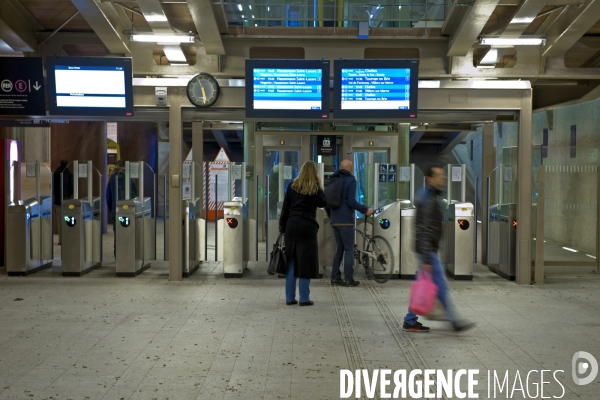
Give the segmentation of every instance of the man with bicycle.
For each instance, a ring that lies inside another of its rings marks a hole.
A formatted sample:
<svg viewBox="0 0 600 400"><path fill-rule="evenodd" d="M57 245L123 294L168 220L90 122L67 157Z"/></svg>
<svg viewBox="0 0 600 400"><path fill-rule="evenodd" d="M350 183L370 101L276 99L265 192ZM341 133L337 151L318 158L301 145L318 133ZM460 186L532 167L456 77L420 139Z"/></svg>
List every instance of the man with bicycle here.
<svg viewBox="0 0 600 400"><path fill-rule="evenodd" d="M331 176L330 182L335 179L343 179L343 185L340 185L341 189L341 204L336 208L326 208L327 213L336 238L337 248L334 258L332 268L331 285L356 287L361 283L353 279L354 267L354 245L355 237L354 233L355 219L355 210L369 216L374 214L372 209L356 201L356 180L353 174L353 165L352 161L346 159L341 162L340 169ZM345 280L342 279L340 268L342 257L344 258L344 276Z"/></svg>
<svg viewBox="0 0 600 400"><path fill-rule="evenodd" d="M438 287L438 299L444 308L455 332L467 330L474 325L459 320L455 313L449 294L448 286L444 271L437 253L442 235L442 211L437 199L446 185L446 176L443 169L437 165L431 165L426 172L426 186L420 190L416 197L415 204L417 211L415 225L416 247L421 269L431 274L433 283ZM409 309L404 319L403 330L409 332L429 332L430 328L422 325L415 314Z"/></svg>

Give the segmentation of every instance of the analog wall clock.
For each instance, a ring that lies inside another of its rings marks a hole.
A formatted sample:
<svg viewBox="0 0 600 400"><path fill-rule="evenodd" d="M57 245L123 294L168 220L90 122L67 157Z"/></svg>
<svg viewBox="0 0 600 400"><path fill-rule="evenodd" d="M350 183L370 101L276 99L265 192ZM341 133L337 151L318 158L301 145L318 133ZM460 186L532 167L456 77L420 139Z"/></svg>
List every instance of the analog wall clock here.
<svg viewBox="0 0 600 400"><path fill-rule="evenodd" d="M187 95L191 103L197 107L206 108L212 106L218 99L220 92L220 88L216 79L216 78L209 74L205 73L200 73L194 77L188 82L187 89Z"/></svg>

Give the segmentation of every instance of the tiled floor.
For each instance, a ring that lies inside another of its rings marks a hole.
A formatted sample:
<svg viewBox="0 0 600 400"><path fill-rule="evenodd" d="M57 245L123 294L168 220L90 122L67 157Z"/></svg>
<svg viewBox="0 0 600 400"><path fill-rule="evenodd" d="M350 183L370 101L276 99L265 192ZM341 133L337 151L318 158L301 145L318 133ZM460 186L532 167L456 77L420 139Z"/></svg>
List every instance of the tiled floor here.
<svg viewBox="0 0 600 400"><path fill-rule="evenodd" d="M597 399L600 394L600 376L587 386L576 386L571 377L571 361L575 351L586 351L600 359L600 277L589 268L547 268L547 284L542 286L518 286L477 265L474 281L449 281L458 312L477 325L475 329L461 334L452 333L445 322L429 322L432 330L429 334L408 334L400 330L411 282L397 279L381 285L366 280L357 288L330 287L327 281L315 280L310 284L313 307L285 306L283 280L266 275L266 264L252 262L243 279L223 279L220 263L206 262L194 276L181 282L169 284L167 264L159 261L137 278L115 278L110 256L112 239L109 234L106 238L104 266L81 278L63 278L50 268L27 277L0 276L0 399L340 399L340 369L479 369L479 383L475 392L488 399L488 370L498 373L501 382L508 369L511 389L518 370L525 389L528 371L539 371L529 375L529 398L534 397L541 370L564 370L557 375L562 387L546 372L544 378L544 395L572 399ZM512 398L525 398L518 389ZM506 390L497 398L506 398Z"/></svg>

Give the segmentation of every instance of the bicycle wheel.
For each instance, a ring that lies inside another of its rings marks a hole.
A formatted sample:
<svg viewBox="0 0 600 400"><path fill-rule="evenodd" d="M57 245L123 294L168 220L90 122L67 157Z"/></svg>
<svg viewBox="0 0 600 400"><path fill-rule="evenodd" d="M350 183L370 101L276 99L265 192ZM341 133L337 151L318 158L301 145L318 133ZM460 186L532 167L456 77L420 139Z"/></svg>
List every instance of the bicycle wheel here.
<svg viewBox="0 0 600 400"><path fill-rule="evenodd" d="M367 250L373 254L367 267L367 272L372 279L379 283L386 283L390 278L394 268L394 257L391 246L387 240L380 236L374 236L369 241L368 248Z"/></svg>
<svg viewBox="0 0 600 400"><path fill-rule="evenodd" d="M324 279L331 278L332 267L333 261L334 256L337 249L337 244L334 235L324 239L319 247L319 267Z"/></svg>

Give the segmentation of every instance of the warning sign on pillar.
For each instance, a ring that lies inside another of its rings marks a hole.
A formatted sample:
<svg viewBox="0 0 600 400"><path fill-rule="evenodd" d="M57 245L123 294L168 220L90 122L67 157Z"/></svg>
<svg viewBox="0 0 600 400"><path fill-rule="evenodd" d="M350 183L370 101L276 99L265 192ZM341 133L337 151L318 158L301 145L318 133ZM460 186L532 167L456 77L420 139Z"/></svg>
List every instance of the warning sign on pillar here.
<svg viewBox="0 0 600 400"><path fill-rule="evenodd" d="M0 115L21 115L42 116L46 115L45 102L45 93L42 58L38 57L3 57L0 67Z"/></svg>

